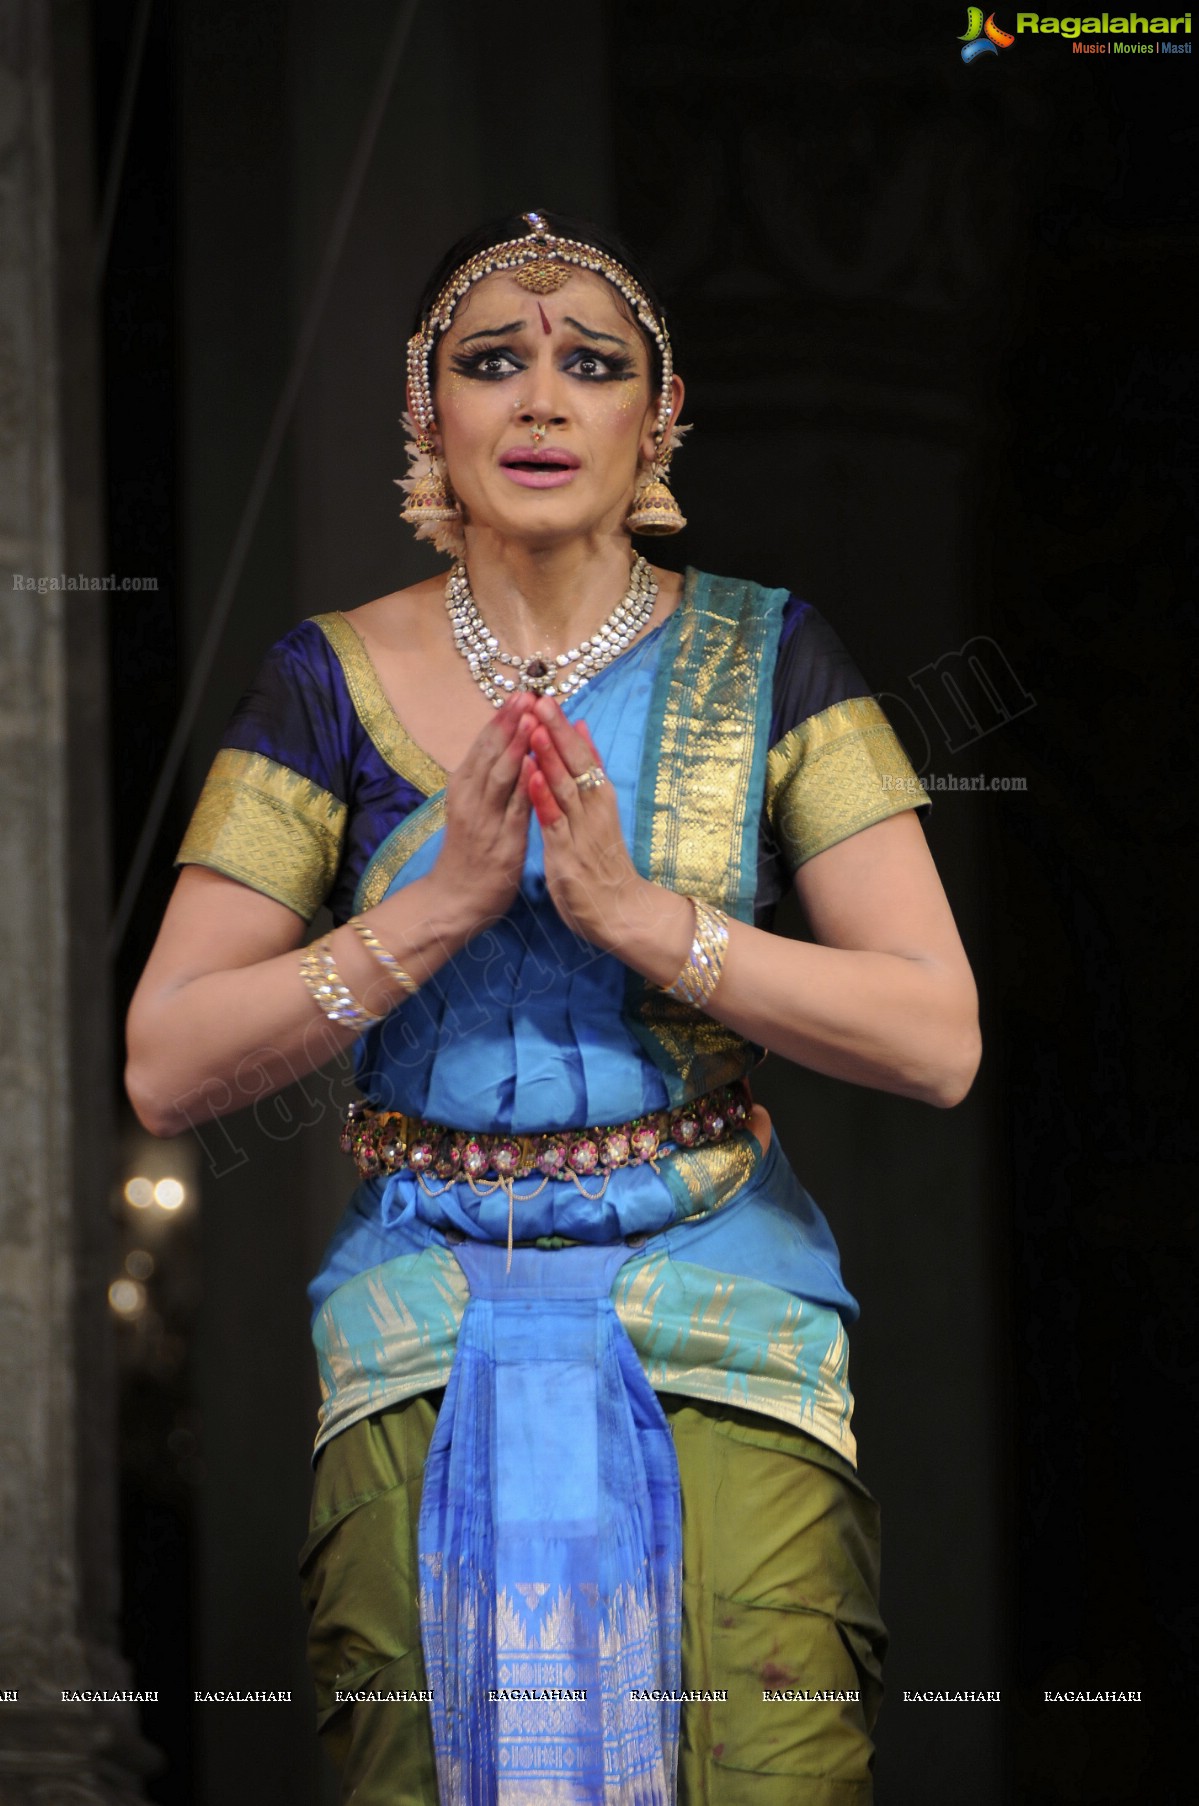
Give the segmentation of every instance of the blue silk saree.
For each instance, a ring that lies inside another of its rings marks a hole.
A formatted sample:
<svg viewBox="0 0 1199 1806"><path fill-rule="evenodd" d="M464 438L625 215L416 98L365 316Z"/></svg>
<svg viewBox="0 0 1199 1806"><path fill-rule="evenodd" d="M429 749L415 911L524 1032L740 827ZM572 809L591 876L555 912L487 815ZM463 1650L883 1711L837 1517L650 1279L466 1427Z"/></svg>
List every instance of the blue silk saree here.
<svg viewBox="0 0 1199 1806"><path fill-rule="evenodd" d="M358 1184L310 1289L322 1401L316 1448L359 1419L418 1392L448 1387L426 1473L421 1522L422 1626L444 1800L601 1800L648 1806L673 1799L678 1683L679 1499L670 1438L655 1391L727 1403L790 1422L854 1461L845 1328L856 1316L827 1224L780 1152L744 1131L717 1145L670 1149L660 1163L617 1169L604 1184L532 1177L506 1191L401 1171ZM690 572L677 610L564 704L569 719L586 722L615 792L633 862L649 878L763 926L802 861L897 810L927 804L895 734L843 646L817 613L785 592ZM750 1073L761 1051L579 939L559 919L546 888L540 831L533 822L517 901L357 1045L357 1084L372 1105L475 1131L523 1133L614 1123L683 1103ZM264 890L308 919L323 902L341 922L431 870L443 841L445 773L406 736L349 619L335 613L303 623L275 647L231 723L179 855ZM518 1249L504 1272L510 1207Z"/></svg>

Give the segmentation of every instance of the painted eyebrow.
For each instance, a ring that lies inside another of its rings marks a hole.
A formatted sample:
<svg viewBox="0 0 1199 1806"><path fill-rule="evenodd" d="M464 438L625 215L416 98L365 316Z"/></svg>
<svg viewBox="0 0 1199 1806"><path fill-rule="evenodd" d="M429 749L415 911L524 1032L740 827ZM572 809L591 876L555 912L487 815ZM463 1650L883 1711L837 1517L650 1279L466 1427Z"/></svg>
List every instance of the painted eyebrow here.
<svg viewBox="0 0 1199 1806"><path fill-rule="evenodd" d="M527 330L527 321L517 320L492 328L480 329L469 335L464 336L459 342L459 346L465 346L480 338L494 338L520 331ZM566 316L564 323L574 328L586 337L595 341L606 341L627 349L629 341L619 336L588 328L581 322L570 316Z"/></svg>
<svg viewBox="0 0 1199 1806"><path fill-rule="evenodd" d="M565 324L573 327L585 336L596 341L605 340L627 349L629 342L621 337L587 328L582 323L570 316L565 316Z"/></svg>
<svg viewBox="0 0 1199 1806"><path fill-rule="evenodd" d="M459 345L466 345L481 337L496 337L526 329L528 323L523 320L518 320L493 328L481 329L472 334L466 336L459 341Z"/></svg>

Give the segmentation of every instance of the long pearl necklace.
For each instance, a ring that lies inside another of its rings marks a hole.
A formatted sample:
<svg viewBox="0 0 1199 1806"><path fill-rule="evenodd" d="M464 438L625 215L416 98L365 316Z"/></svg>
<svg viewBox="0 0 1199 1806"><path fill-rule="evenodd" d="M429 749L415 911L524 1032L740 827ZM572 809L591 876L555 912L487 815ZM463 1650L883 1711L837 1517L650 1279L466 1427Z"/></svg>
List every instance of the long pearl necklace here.
<svg viewBox="0 0 1199 1806"><path fill-rule="evenodd" d="M539 653L524 656L502 652L478 610L464 564L456 563L446 582L446 602L456 647L466 660L475 682L496 708L516 689L547 695L569 696L627 648L643 629L653 613L658 587L646 558L637 553L633 561L630 583L625 596L598 630L569 651L555 655ZM497 667L508 666L519 674L515 677L503 675Z"/></svg>

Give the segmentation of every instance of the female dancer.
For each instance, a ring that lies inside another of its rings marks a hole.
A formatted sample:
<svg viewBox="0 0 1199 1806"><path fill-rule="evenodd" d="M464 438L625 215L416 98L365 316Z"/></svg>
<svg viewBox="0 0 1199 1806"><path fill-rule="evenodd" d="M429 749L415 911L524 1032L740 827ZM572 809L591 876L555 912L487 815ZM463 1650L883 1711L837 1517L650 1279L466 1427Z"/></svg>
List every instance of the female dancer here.
<svg viewBox="0 0 1199 1806"><path fill-rule="evenodd" d="M820 615L782 590L648 565L630 539L683 524L667 480L683 397L659 300L624 248L592 226L529 213L482 229L453 249L429 283L408 352L414 464L404 516L454 558L451 574L297 626L275 646L229 727L178 857L184 868L130 1013L128 1089L143 1124L165 1135L183 1126L177 1100L209 1086L215 1115L241 1106L240 1062L281 1088L353 1044L360 1092L342 1136L362 1178L311 1289L323 1392L311 1532L301 1559L321 1731L353 1801L671 1801L855 1806L868 1800L881 1656L875 1505L855 1474L845 1328L856 1314L826 1222L791 1171L746 1080L764 1048L826 1074L950 1107L970 1088L980 1051L974 981L917 819L918 782L869 687ZM784 886L795 886L815 940L793 943L769 932ZM306 924L327 901L336 927L304 950Z"/></svg>

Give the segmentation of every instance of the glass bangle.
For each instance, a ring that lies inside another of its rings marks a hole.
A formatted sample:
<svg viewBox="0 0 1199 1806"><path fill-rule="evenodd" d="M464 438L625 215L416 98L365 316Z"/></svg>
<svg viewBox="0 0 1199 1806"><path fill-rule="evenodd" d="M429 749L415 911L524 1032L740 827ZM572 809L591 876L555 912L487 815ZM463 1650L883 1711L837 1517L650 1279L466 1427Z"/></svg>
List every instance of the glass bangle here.
<svg viewBox="0 0 1199 1806"><path fill-rule="evenodd" d="M418 982L401 966L393 954L380 942L367 922L360 915L350 919L349 925L354 928L377 963L397 982L407 995L414 995L419 988Z"/></svg>
<svg viewBox="0 0 1199 1806"><path fill-rule="evenodd" d="M381 1015L366 1010L355 998L337 972L329 939L325 937L318 945L307 949L301 962L300 971L305 984L318 1006L331 1021L346 1026L364 1026L382 1019Z"/></svg>
<svg viewBox="0 0 1199 1806"><path fill-rule="evenodd" d="M694 897L690 897L695 913L694 935L687 960L673 982L664 988L668 994L701 1009L706 1007L720 980L729 936L728 916L725 912Z"/></svg>

